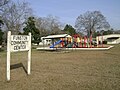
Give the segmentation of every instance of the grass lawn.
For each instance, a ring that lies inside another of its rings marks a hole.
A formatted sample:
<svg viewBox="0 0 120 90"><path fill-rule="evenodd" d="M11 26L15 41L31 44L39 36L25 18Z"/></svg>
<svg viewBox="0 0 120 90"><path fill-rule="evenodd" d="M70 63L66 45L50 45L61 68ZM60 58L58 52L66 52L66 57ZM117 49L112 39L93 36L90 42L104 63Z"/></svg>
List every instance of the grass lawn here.
<svg viewBox="0 0 120 90"><path fill-rule="evenodd" d="M27 63L27 53L25 52L12 53L11 58L11 81L9 82L6 81L6 52L4 51L0 52L0 90L120 90L120 43L119 45L115 45L115 47L109 50L105 51L76 51L62 52L64 51L58 52L42 51L32 50L32 67L31 74L29 77L26 73Z"/></svg>

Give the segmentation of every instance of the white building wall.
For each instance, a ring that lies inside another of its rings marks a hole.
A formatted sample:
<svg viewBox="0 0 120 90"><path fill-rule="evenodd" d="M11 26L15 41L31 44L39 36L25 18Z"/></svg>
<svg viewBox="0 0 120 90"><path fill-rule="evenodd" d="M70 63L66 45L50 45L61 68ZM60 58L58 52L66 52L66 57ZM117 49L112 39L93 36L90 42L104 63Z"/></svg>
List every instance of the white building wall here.
<svg viewBox="0 0 120 90"><path fill-rule="evenodd" d="M117 42L115 43L120 44L120 38L115 41Z"/></svg>
<svg viewBox="0 0 120 90"><path fill-rule="evenodd" d="M46 45L48 45L52 44L52 40L50 39L46 39L42 40L42 43Z"/></svg>
<svg viewBox="0 0 120 90"><path fill-rule="evenodd" d="M41 43L40 41L39 45L48 45L52 44L52 40L50 39L42 39L45 37L41 37Z"/></svg>
<svg viewBox="0 0 120 90"><path fill-rule="evenodd" d="M108 44L119 44L120 43L120 39L120 34L112 34L110 35L98 36L97 35L96 40L98 45L99 41L102 43L102 41L103 41L107 40L107 45ZM113 38L111 37L115 38L113 37L119 37L118 39L113 39L109 40L106 39L109 38Z"/></svg>

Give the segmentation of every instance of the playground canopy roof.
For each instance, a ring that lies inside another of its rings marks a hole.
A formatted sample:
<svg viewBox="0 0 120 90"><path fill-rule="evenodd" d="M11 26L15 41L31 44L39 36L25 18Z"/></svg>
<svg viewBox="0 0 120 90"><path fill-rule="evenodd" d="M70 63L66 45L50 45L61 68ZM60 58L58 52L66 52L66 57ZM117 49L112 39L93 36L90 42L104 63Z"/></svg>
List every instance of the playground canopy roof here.
<svg viewBox="0 0 120 90"><path fill-rule="evenodd" d="M58 35L51 35L44 37L41 38L43 39L54 39L61 38L72 37L70 35L66 34L62 34Z"/></svg>

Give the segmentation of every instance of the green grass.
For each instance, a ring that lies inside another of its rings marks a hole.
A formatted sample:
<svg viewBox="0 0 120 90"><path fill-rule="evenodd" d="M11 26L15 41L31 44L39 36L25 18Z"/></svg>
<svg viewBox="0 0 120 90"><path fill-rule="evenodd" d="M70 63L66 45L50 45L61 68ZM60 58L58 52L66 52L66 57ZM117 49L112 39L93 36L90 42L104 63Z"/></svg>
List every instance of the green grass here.
<svg viewBox="0 0 120 90"><path fill-rule="evenodd" d="M17 90L15 89L22 90L120 90L120 45L115 45L115 47L109 50L105 51L80 51L60 52L56 52L42 51L32 50L32 66L31 75L29 76L26 75L24 68L27 68L27 52L23 52L13 53L11 55L11 66L19 65L18 66L20 67L17 67L11 70L11 79L10 83L6 82L6 52L0 52L0 90Z"/></svg>

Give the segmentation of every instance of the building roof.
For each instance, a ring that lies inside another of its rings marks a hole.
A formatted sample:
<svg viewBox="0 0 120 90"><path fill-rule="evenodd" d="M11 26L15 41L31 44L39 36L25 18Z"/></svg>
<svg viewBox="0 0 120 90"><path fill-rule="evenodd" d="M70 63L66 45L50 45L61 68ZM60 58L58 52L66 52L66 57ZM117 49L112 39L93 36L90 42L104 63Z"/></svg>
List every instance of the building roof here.
<svg viewBox="0 0 120 90"><path fill-rule="evenodd" d="M102 35L105 37L120 37L120 34L110 34L108 35ZM99 37L103 37L101 36L96 36Z"/></svg>
<svg viewBox="0 0 120 90"><path fill-rule="evenodd" d="M51 35L44 37L41 38L45 39L54 39L61 38L72 37L70 35L66 34L62 34L58 35Z"/></svg>

